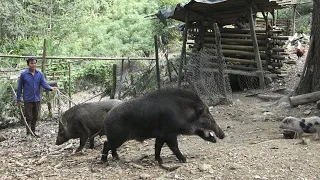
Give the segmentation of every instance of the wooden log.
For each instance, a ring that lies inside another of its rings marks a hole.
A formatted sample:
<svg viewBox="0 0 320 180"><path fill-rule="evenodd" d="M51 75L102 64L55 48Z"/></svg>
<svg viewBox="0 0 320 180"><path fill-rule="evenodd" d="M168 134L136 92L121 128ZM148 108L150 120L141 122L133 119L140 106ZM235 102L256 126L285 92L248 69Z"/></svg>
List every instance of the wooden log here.
<svg viewBox="0 0 320 180"><path fill-rule="evenodd" d="M264 100L278 100L282 98L284 96L280 95L272 95L268 94L270 95L266 94L258 94L257 97Z"/></svg>
<svg viewBox="0 0 320 180"><path fill-rule="evenodd" d="M253 71L257 71L257 68L255 67L249 67L241 65L239 65L227 64L227 68L230 69L234 69L238 70L236 69L240 70Z"/></svg>
<svg viewBox="0 0 320 180"><path fill-rule="evenodd" d="M239 70L231 69L227 69L224 71L228 74L242 75L244 76L257 77L258 75L256 71L248 72L250 71ZM204 68L203 71L206 72L214 73L218 73L218 69L216 68ZM266 77L268 76L267 74Z"/></svg>
<svg viewBox="0 0 320 180"><path fill-rule="evenodd" d="M285 52L285 49L283 48L272 48L272 51L277 52Z"/></svg>
<svg viewBox="0 0 320 180"><path fill-rule="evenodd" d="M222 38L221 40L222 44L245 44L249 45L253 43L252 39L238 39L226 38ZM215 38L211 37L204 37L204 41L205 43L208 42L215 42ZM257 40L257 42L259 45L263 45L265 46L267 42L266 40Z"/></svg>
<svg viewBox="0 0 320 180"><path fill-rule="evenodd" d="M236 58L225 57L225 60L229 62L239 63L244 64L255 64L257 63L253 60L242 59ZM266 64L266 61L264 60L261 61L263 62L261 63Z"/></svg>
<svg viewBox="0 0 320 180"><path fill-rule="evenodd" d="M224 38L247 38L251 39L251 35L249 34L239 34L225 33L221 33L221 37ZM260 40L264 40L266 37L267 36L263 34L259 34L258 36L257 34L257 38ZM205 35L205 37L214 37L214 33L210 32L206 32Z"/></svg>
<svg viewBox="0 0 320 180"><path fill-rule="evenodd" d="M289 36L272 36L269 38L273 39L278 40L288 40L289 38Z"/></svg>
<svg viewBox="0 0 320 180"><path fill-rule="evenodd" d="M223 33L250 33L250 29L246 29L230 28L224 28L220 29L220 32ZM255 30L256 33L266 33L266 30L257 30L259 29Z"/></svg>
<svg viewBox="0 0 320 180"><path fill-rule="evenodd" d="M235 50L247 51L252 52L253 50L253 46L237 45L222 44L222 49ZM204 46L206 47L215 48L215 45L211 43L205 43ZM266 47L260 47L259 50L261 51L265 51L266 49Z"/></svg>
<svg viewBox="0 0 320 180"><path fill-rule="evenodd" d="M223 50L223 54L226 55L237 55L249 57L255 58L256 54L257 53L251 52L242 51L234 50ZM259 53L259 57L260 61L262 57L264 59L266 58L266 54L264 53Z"/></svg>
<svg viewBox="0 0 320 180"><path fill-rule="evenodd" d="M320 99L320 91L315 91L317 92L314 92L306 94L299 95L297 96L289 97L289 100L292 107L309 103L313 103L319 101Z"/></svg>

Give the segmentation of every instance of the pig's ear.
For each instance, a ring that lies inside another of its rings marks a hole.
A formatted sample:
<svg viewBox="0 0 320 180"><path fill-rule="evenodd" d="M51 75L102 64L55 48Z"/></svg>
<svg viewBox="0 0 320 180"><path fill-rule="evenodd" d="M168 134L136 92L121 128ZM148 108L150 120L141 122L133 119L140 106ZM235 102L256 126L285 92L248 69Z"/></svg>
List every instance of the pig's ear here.
<svg viewBox="0 0 320 180"><path fill-rule="evenodd" d="M316 121L314 124L317 125L319 125L320 123Z"/></svg>
<svg viewBox="0 0 320 180"><path fill-rule="evenodd" d="M302 119L301 122L305 123L305 119Z"/></svg>
<svg viewBox="0 0 320 180"><path fill-rule="evenodd" d="M204 112L204 108L202 107L197 107L196 111L197 115L202 115Z"/></svg>

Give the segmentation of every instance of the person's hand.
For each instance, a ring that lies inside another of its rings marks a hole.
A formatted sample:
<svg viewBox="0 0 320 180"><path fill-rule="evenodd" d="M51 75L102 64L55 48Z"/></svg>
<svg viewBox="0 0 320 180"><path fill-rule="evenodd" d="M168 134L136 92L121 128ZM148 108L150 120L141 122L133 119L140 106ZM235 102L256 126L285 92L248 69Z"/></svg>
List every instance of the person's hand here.
<svg viewBox="0 0 320 180"><path fill-rule="evenodd" d="M18 108L19 107L21 106L21 102L19 100L17 103Z"/></svg>
<svg viewBox="0 0 320 180"><path fill-rule="evenodd" d="M56 91L57 89L57 87L52 87L52 89L51 87L52 91Z"/></svg>

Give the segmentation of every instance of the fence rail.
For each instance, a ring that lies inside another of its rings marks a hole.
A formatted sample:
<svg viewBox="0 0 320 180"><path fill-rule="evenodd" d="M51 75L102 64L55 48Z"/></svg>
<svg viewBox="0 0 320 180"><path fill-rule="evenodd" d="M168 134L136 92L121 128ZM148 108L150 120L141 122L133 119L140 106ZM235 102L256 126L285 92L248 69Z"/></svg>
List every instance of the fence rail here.
<svg viewBox="0 0 320 180"><path fill-rule="evenodd" d="M77 60L111 60L109 61L118 60L152 60L156 60L155 58L141 57L68 57L50 56L46 56L45 59L59 59L72 60L76 59ZM0 53L0 58L28 58L33 57L41 60L42 56L28 56L10 55L1 55Z"/></svg>

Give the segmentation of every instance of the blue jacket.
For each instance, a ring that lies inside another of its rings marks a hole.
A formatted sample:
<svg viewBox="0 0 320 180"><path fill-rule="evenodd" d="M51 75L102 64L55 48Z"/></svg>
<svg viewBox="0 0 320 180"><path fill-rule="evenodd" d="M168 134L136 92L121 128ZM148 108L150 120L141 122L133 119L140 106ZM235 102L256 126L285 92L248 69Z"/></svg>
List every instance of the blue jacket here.
<svg viewBox="0 0 320 180"><path fill-rule="evenodd" d="M18 80L17 96L16 100L19 101L20 101L20 97L23 89L23 101L26 102L39 102L40 100L40 86L47 90L51 90L51 86L47 84L46 80L42 72L36 70L34 76L33 76L29 70L29 68L21 73L19 81Z"/></svg>

